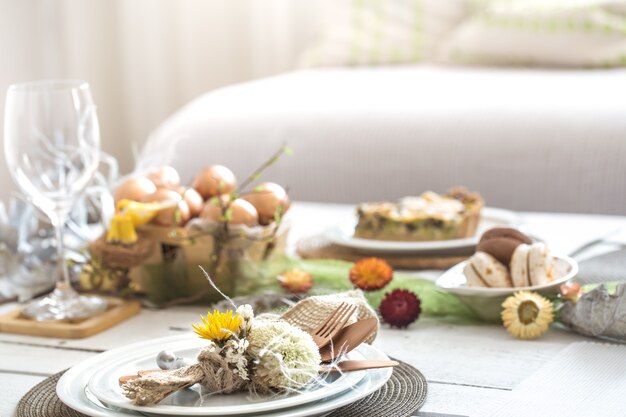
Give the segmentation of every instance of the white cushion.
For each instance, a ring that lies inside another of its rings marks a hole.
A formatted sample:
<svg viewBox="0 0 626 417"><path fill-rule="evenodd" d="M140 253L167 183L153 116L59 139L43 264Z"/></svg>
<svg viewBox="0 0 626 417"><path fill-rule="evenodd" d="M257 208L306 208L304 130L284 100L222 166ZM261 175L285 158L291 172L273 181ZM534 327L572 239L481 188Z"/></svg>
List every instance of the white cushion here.
<svg viewBox="0 0 626 417"><path fill-rule="evenodd" d="M379 65L418 62L433 59L438 43L467 15L469 8L467 0L334 0L325 12L323 28L316 43L303 53L300 64L304 67L364 65Z"/></svg>
<svg viewBox="0 0 626 417"><path fill-rule="evenodd" d="M456 63L538 66L583 67L613 67L626 65L626 1L622 0L490 0L487 6L467 19L441 44L438 58L443 62Z"/></svg>

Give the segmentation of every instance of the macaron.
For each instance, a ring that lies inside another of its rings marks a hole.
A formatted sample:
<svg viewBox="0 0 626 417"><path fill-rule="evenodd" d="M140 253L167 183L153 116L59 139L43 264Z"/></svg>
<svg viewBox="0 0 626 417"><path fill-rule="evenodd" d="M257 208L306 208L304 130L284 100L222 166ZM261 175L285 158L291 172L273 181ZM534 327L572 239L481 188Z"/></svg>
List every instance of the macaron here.
<svg viewBox="0 0 626 417"><path fill-rule="evenodd" d="M490 229L483 233L481 237L480 242L495 238L499 238L503 237L518 240L526 244L531 244L532 240L527 236L525 234L514 228L504 227L495 227Z"/></svg>
<svg viewBox="0 0 626 417"><path fill-rule="evenodd" d="M487 253L478 251L468 261L464 271L467 281L467 286L486 287L501 288L512 287L512 282L507 267L500 262L494 257Z"/></svg>
<svg viewBox="0 0 626 417"><path fill-rule="evenodd" d="M517 287L537 286L547 284L554 279L553 258L547 246L542 243L536 243L529 245L524 244L518 246L513 254L510 266L511 275L513 283Z"/></svg>
<svg viewBox="0 0 626 417"><path fill-rule="evenodd" d="M508 267L514 252L520 244L525 244L529 245L533 242L529 237L522 233L517 229L501 227L497 227L486 231L482 236L476 250L488 253Z"/></svg>

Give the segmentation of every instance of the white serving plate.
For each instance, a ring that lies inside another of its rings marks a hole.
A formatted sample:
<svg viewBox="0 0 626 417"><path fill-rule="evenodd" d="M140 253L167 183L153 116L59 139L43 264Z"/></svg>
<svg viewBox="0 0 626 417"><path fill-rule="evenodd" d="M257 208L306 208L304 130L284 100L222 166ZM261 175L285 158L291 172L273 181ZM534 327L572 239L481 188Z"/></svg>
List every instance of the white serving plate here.
<svg viewBox="0 0 626 417"><path fill-rule="evenodd" d="M143 415L131 410L121 409L101 403L89 390L87 386L94 373L93 369L98 366L101 362L119 359L119 351L124 348L118 348L97 355L73 367L62 376L57 385L57 394L64 403L77 411L96 417L125 417ZM362 371L365 375L357 384L350 389L333 397L291 408L257 414L267 417L289 417L322 416L338 408L352 403L374 392L387 382L391 375L392 368ZM162 349L171 350L176 348L180 349L197 339L197 335L185 334L158 339L154 339L130 345L125 348L133 347L126 353L136 354L143 350L157 345ZM387 355L372 346L364 344L354 350L366 358L378 360L388 360Z"/></svg>
<svg viewBox="0 0 626 417"><path fill-rule="evenodd" d="M517 227L521 222L520 216L516 213L508 210L486 207L481 210L481 219L475 235L468 238L447 240L411 242L403 241L388 241L358 238L354 237L354 232L357 221L356 217L347 218L326 230L323 235L330 241L335 244L363 251L384 253L417 252L471 248L477 244L483 232L494 227Z"/></svg>
<svg viewBox="0 0 626 417"><path fill-rule="evenodd" d="M89 391L102 403L120 408L158 415L195 416L215 416L244 415L293 407L331 397L349 389L356 384L365 376L365 372L351 372L338 375L334 374L328 375L323 384L313 384L303 393L274 398L268 401L261 398L252 398L248 393L238 393L227 395L205 395L203 399L201 388L197 385L190 389L180 391L169 396L157 405L137 406L124 396L118 382L120 375L135 375L140 370L155 369L157 355L162 349L158 344L151 349L142 350L139 354L125 356L123 360L114 360L104 361L96 368L88 384ZM183 349L170 350L179 357L194 359L206 342L201 339L196 339L194 344L187 343ZM356 360L365 359L359 352L351 352L346 359Z"/></svg>

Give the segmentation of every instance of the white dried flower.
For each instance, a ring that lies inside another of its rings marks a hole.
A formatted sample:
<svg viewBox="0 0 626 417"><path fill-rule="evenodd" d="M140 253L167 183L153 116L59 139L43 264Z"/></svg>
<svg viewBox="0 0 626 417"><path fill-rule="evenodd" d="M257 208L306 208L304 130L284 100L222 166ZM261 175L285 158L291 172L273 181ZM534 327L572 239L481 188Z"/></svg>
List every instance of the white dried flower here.
<svg viewBox="0 0 626 417"><path fill-rule="evenodd" d="M254 314L252 306L249 304L246 304L239 306L236 311L236 313L240 315L244 320L249 320L253 318Z"/></svg>
<svg viewBox="0 0 626 417"><path fill-rule="evenodd" d="M255 320L249 335L250 344L248 352L255 364L255 368L252 378L254 382L269 388L288 389L295 389L300 388L310 382L317 377L319 365L321 360L318 348L309 334L283 321L277 321Z"/></svg>
<svg viewBox="0 0 626 417"><path fill-rule="evenodd" d="M227 362L235 366L234 367L233 372L245 380L248 380L248 360L245 353L250 343L245 339L234 340L236 339L229 339L220 352L221 356L225 358Z"/></svg>
<svg viewBox="0 0 626 417"><path fill-rule="evenodd" d="M240 330L244 338L250 330L252 324L252 320L254 317L254 312L252 306L248 304L244 304L237 308L236 312L243 320Z"/></svg>

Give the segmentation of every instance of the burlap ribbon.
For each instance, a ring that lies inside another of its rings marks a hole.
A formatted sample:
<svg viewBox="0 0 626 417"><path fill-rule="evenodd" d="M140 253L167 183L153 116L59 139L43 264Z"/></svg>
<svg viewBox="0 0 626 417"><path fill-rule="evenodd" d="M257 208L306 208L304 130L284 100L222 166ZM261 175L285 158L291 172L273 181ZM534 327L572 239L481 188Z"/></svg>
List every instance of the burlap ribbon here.
<svg viewBox="0 0 626 417"><path fill-rule="evenodd" d="M198 363L178 369L165 372L159 372L151 373L132 381L123 384L122 388L126 396L139 405L156 404L172 393L199 383L210 392L227 394L240 391L246 387L247 382L234 373L225 359L215 352L205 347L197 357Z"/></svg>

